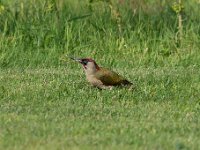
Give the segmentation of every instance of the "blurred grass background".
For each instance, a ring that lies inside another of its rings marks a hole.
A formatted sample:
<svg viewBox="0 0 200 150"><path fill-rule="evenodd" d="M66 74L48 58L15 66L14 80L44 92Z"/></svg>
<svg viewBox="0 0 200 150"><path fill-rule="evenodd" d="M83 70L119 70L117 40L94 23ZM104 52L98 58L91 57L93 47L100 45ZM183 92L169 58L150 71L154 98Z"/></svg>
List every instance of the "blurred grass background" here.
<svg viewBox="0 0 200 150"><path fill-rule="evenodd" d="M184 10L183 13L183 36L181 46L177 43L178 22L176 12L172 9L174 1L166 0L162 1L158 0L151 1L145 0L140 1L136 0L129 0L113 1L112 4L106 1L68 0L46 0L42 1L34 0L19 0L14 2L10 0L1 0L0 19L0 64L1 68L14 67L42 67L59 66L63 65L62 57L67 54L68 55L84 57L91 57L110 65L118 65L123 68L126 63L117 61L127 60L131 67L140 66L188 66L192 65L199 66L199 62L200 32L200 23L199 2L194 0L190 1L183 1Z"/></svg>

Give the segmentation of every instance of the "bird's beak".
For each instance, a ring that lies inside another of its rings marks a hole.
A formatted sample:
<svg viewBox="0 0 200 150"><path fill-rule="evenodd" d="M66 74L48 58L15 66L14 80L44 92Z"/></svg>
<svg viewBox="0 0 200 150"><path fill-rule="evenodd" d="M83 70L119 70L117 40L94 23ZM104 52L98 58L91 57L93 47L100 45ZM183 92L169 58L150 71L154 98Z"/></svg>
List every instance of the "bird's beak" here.
<svg viewBox="0 0 200 150"><path fill-rule="evenodd" d="M81 59L77 58L69 57L71 59L80 63L81 63Z"/></svg>

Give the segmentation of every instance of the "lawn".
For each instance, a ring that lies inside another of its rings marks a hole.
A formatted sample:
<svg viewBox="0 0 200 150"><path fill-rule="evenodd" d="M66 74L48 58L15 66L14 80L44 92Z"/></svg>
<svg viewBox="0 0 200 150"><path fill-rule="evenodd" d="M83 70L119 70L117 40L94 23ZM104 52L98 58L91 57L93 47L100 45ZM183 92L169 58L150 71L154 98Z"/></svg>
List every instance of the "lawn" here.
<svg viewBox="0 0 200 150"><path fill-rule="evenodd" d="M199 68L190 68L186 69L182 68L156 68L135 69L129 72L129 77L137 86L136 90L132 91L130 90L117 88L113 90L100 90L89 86L85 81L83 72L64 68L52 68L50 69L36 69L30 70L8 69L2 70L0 74L1 78L0 82L1 86L0 125L0 143L1 149L66 149L64 148L75 149L103 148L110 149L130 148L141 149L198 149L199 145L200 129L199 125L200 121L199 84L200 80L199 76L200 72Z"/></svg>
<svg viewBox="0 0 200 150"><path fill-rule="evenodd" d="M183 24L183 36L181 41L177 41L177 15L171 8L172 3L164 5L161 12L155 12L150 3L147 11L133 11L127 3L118 8L114 2L111 7L105 2L88 3L88 1L53 1L49 0L43 1L21 0L15 3L9 0L3 0L0 4L0 149L8 149L12 150L27 149L47 149L134 149L138 150L151 149L167 150L172 149L179 150L200 149L200 127L200 57L199 53L200 41L200 22L199 3L195 0L184 3ZM135 85L136 89L118 88L111 90L100 90L89 85L86 80L82 67L65 56L90 57L95 59L99 65L109 68L124 76ZM120 13L120 17L114 13Z"/></svg>

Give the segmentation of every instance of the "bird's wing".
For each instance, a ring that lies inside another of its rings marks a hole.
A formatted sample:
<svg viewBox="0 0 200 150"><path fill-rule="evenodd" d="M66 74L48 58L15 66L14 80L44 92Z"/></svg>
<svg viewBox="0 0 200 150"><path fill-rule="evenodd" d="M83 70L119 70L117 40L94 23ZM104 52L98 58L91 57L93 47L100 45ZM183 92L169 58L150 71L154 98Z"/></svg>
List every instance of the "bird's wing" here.
<svg viewBox="0 0 200 150"><path fill-rule="evenodd" d="M104 68L100 68L100 70L96 72L95 76L100 80L101 80L102 83L106 85L122 85L133 84L131 83L127 80L126 79L119 75L115 72Z"/></svg>

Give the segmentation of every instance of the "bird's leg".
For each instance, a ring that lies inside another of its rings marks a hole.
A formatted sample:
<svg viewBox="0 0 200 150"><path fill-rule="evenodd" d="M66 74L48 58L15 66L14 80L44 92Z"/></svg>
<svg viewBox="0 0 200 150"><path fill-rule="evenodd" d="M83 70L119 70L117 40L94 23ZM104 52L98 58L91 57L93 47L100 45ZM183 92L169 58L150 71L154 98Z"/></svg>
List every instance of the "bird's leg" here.
<svg viewBox="0 0 200 150"><path fill-rule="evenodd" d="M103 89L107 89L112 90L113 88L113 86L109 86L101 85L100 88Z"/></svg>

